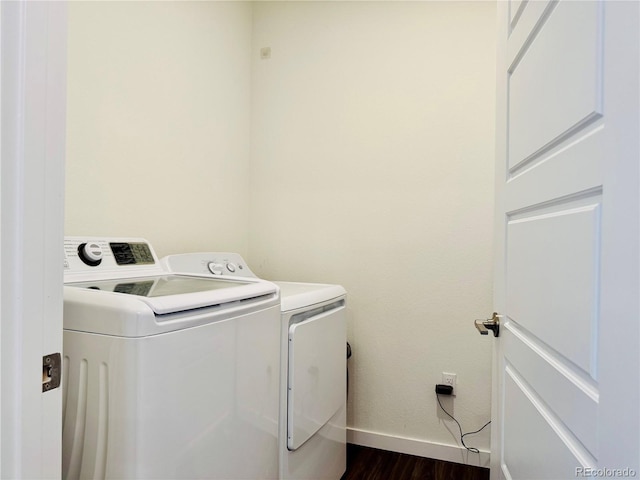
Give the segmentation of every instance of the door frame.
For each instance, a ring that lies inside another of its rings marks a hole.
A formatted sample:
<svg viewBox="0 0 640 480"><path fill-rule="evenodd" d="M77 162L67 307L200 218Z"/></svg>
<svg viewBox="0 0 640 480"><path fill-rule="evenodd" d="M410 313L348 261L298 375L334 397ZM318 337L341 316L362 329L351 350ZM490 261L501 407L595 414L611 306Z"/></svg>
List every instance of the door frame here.
<svg viewBox="0 0 640 480"><path fill-rule="evenodd" d="M501 210L499 206L504 204L504 179L506 175L507 141L506 135L507 129L507 116L499 113L506 111L507 99L505 94L507 87L507 77L504 73L507 54L507 45L509 18L509 2L503 2L497 1L496 68L496 110L495 121L496 131L494 185L495 207L493 269L494 273L493 296L494 312L506 312L506 293L504 287L504 282L496 281L497 273L504 269L503 253L506 247L506 222L499 215ZM500 372L501 361L500 356L501 352L497 345L494 341L492 352L492 387L491 418L490 463L491 479L496 480L500 478L502 451L502 426L500 418L500 413L502 408L501 383L496 381ZM500 273L504 277L504 271Z"/></svg>
<svg viewBox="0 0 640 480"><path fill-rule="evenodd" d="M65 2L33 2L23 0L14 2L0 2L0 264L0 478L61 478L61 426L62 388L42 393L43 355L62 352L62 304L64 201L64 173L66 122L66 60L67 8Z"/></svg>

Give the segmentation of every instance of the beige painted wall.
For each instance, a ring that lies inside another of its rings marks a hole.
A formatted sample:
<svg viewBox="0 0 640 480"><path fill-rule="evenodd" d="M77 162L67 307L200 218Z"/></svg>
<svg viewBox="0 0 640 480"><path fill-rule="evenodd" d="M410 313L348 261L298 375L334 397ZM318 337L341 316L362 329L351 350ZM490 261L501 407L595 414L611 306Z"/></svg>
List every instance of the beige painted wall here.
<svg viewBox="0 0 640 480"><path fill-rule="evenodd" d="M340 283L348 290L349 318L348 337L355 353L350 361L349 426L354 430L455 445L458 431L438 411L433 387L444 371L458 374L458 395L445 401L467 431L474 430L490 418L490 340L477 334L472 319L491 315L495 56L495 4L487 2L265 2L254 6L252 92L250 262L255 272L270 279ZM489 430L467 443L489 450ZM257 52L264 47L271 47L271 59L260 59Z"/></svg>
<svg viewBox="0 0 640 480"><path fill-rule="evenodd" d="M68 125L66 183L66 235L144 236L151 241L160 255L217 248L246 252L249 204L248 198L251 4L246 2L69 2L68 74Z"/></svg>
<svg viewBox="0 0 640 480"><path fill-rule="evenodd" d="M349 426L353 429L456 446L457 431L437 410L433 388L443 370L458 373L458 397L444 402L470 431L489 419L491 342L475 333L471 320L491 313L491 236L492 232L495 16L492 2L256 2L69 2L69 73L66 235L119 235L148 237L160 255L197 250L232 250L247 256L254 271L270 279L343 283L349 293L349 339L355 352L350 362ZM488 450L488 432L468 443ZM259 48L272 47L271 59L260 60Z"/></svg>

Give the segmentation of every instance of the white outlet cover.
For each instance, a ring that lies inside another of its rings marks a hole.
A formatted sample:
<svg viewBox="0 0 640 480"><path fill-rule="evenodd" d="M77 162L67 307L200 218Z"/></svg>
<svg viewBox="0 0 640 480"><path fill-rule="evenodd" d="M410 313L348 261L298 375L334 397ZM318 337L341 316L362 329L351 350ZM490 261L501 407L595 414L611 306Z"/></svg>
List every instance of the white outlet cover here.
<svg viewBox="0 0 640 480"><path fill-rule="evenodd" d="M453 373L442 372L442 384L448 385L452 386L455 391L457 380L457 374Z"/></svg>

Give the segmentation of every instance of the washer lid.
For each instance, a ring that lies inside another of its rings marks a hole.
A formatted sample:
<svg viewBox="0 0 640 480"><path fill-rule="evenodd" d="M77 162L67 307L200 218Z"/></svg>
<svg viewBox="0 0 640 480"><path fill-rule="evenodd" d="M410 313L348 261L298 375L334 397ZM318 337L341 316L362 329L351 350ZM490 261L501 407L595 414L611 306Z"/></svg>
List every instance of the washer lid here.
<svg viewBox="0 0 640 480"><path fill-rule="evenodd" d="M274 282L280 288L281 304L281 308L282 312L286 312L331 300L346 295L345 289L339 285L289 282Z"/></svg>
<svg viewBox="0 0 640 480"><path fill-rule="evenodd" d="M268 282L252 280L227 279L223 280L216 278L171 274L164 275L88 281L71 283L67 283L65 287L94 290L103 294L113 296L115 301L123 296L131 296L146 304L158 315L173 313L248 299L275 293L277 288ZM85 297L89 303L90 297Z"/></svg>

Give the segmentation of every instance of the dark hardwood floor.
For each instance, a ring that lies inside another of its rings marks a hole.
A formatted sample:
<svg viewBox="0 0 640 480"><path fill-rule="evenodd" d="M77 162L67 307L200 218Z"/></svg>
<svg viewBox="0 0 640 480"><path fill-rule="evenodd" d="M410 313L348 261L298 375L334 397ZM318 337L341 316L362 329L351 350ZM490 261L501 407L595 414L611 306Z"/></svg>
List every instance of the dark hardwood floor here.
<svg viewBox="0 0 640 480"><path fill-rule="evenodd" d="M347 469L341 480L475 480L489 480L489 469L464 465L416 456L348 444L347 449Z"/></svg>

